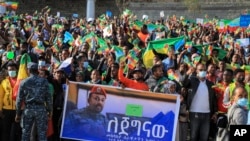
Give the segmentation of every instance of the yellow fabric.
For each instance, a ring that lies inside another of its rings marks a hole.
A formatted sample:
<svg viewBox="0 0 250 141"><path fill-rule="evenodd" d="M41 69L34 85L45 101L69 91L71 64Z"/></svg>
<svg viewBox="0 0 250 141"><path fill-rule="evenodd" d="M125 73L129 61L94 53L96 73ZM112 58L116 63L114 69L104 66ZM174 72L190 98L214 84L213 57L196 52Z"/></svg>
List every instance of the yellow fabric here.
<svg viewBox="0 0 250 141"><path fill-rule="evenodd" d="M229 86L230 97L230 99L233 93L233 89L234 90L236 86L235 87L235 83L231 83ZM248 101L250 101L250 89L249 85L245 85L245 89L247 90L248 96Z"/></svg>
<svg viewBox="0 0 250 141"><path fill-rule="evenodd" d="M27 78L28 76L27 68L27 64L20 64L19 68L18 75L17 79L21 80Z"/></svg>
<svg viewBox="0 0 250 141"><path fill-rule="evenodd" d="M12 99L13 88L11 86L11 82L10 84L9 78L4 79L1 83L0 88L0 110L5 109L11 110L15 110L16 108L15 103L16 105L16 101Z"/></svg>

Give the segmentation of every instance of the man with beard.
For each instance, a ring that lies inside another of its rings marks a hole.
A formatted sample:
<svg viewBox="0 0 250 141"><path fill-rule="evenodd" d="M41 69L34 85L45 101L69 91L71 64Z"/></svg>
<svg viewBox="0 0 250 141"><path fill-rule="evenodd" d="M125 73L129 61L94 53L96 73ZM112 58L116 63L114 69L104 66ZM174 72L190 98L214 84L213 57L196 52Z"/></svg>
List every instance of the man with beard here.
<svg viewBox="0 0 250 141"><path fill-rule="evenodd" d="M104 89L102 87L98 86L93 86L89 94L88 99L88 106L84 108L80 109L76 109L69 112L66 116L64 123L64 127L62 135L65 137L77 139L98 140L105 140L106 134L106 122L107 122L105 117L106 116L101 113L103 109L105 103L106 97L106 93Z"/></svg>
<svg viewBox="0 0 250 141"><path fill-rule="evenodd" d="M149 87L148 86L143 80L143 72L142 68L135 68L132 72L133 79L130 79L124 76L123 71L124 73L125 63L123 60L120 64L118 74L119 81L126 87L138 90L149 91Z"/></svg>
<svg viewBox="0 0 250 141"><path fill-rule="evenodd" d="M232 103L230 102L232 102L231 99L233 92L233 91L235 88L240 86L245 88L246 89L248 93L248 98L250 95L250 86L244 83L245 77L245 71L241 69L236 69L234 72L234 74L235 82L231 83L225 90L224 93L223 106L227 108L229 108L230 107Z"/></svg>

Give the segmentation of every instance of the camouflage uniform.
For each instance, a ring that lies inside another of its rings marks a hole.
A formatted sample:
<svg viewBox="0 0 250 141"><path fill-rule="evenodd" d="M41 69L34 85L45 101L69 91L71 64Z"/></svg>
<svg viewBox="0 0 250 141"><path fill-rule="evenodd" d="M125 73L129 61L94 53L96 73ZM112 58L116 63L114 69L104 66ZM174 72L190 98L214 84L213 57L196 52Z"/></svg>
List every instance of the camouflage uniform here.
<svg viewBox="0 0 250 141"><path fill-rule="evenodd" d="M106 134L106 124L107 122L105 117L103 114L94 112L87 107L86 108L80 109L76 109L72 111L67 115L66 116L64 124L63 136L66 137L64 136L72 137L80 139L93 139L96 141L96 140L101 141L105 140Z"/></svg>
<svg viewBox="0 0 250 141"><path fill-rule="evenodd" d="M22 141L29 141L30 137L31 129L34 122L37 124L37 128L39 141L47 141L46 134L48 122L48 112L52 112L52 98L50 93L49 92L49 84L47 80L43 78L38 77L38 75L35 75L31 74L31 76L21 82L16 103L17 109L17 115L21 115L22 114L23 126L22 133ZM25 105L24 111L23 109L23 114L21 112L21 106L23 101Z"/></svg>

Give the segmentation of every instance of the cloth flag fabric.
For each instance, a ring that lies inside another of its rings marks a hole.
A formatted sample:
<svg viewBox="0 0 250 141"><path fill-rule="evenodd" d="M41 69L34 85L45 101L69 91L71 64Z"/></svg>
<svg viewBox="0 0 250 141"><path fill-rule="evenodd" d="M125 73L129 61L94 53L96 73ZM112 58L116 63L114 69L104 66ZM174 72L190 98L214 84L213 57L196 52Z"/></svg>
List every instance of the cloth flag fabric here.
<svg viewBox="0 0 250 141"><path fill-rule="evenodd" d="M116 62L119 62L119 58L122 56L124 56L123 49L121 47L117 46L112 46L111 51L112 52L114 52L116 57Z"/></svg>
<svg viewBox="0 0 250 141"><path fill-rule="evenodd" d="M51 64L53 64L55 68L58 68L60 64L60 61L58 60L52 55L51 60Z"/></svg>
<svg viewBox="0 0 250 141"><path fill-rule="evenodd" d="M66 31L64 35L64 41L62 42L66 43L70 41L73 41L74 39L71 33L70 33Z"/></svg>
<svg viewBox="0 0 250 141"><path fill-rule="evenodd" d="M68 58L62 62L58 69L63 70L64 70L64 71L68 76L71 72L71 67L72 57L71 57L69 58Z"/></svg>
<svg viewBox="0 0 250 141"><path fill-rule="evenodd" d="M173 71L175 70L169 69L167 72L168 78L171 80L176 80L178 82L180 79L178 74Z"/></svg>
<svg viewBox="0 0 250 141"><path fill-rule="evenodd" d="M13 97L11 97L15 100L17 96L18 91L20 83L21 83L21 81L28 77L27 66L28 63L32 61L31 60L30 56L26 53L22 55L20 62L20 64L18 72L17 81L13 89Z"/></svg>
<svg viewBox="0 0 250 141"><path fill-rule="evenodd" d="M183 40L184 36L182 36L177 38L161 39L163 40L150 41L146 50L143 55L143 61L146 67L147 68L151 68L153 65L153 58L154 56L153 49L158 53L163 54L167 54L169 50L169 47L172 45L173 46L178 42L182 40Z"/></svg>

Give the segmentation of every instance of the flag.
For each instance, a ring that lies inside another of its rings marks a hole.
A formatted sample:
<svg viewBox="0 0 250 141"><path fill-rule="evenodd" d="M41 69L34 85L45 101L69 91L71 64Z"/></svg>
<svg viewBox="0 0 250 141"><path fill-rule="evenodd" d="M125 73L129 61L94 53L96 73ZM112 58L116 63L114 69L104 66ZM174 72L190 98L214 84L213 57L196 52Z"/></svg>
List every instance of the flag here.
<svg viewBox="0 0 250 141"><path fill-rule="evenodd" d="M34 52L38 54L45 52L45 47L42 45L39 46L38 44L34 49Z"/></svg>
<svg viewBox="0 0 250 141"><path fill-rule="evenodd" d="M183 46L185 43L185 38L183 36L183 38L174 44L175 50L176 53L182 46L183 48Z"/></svg>
<svg viewBox="0 0 250 141"><path fill-rule="evenodd" d="M64 34L64 41L63 42L65 43L73 41L74 39L71 33L70 33L66 31Z"/></svg>
<svg viewBox="0 0 250 141"><path fill-rule="evenodd" d="M234 70L239 69L242 67L238 64L230 64L226 63L226 69L230 69L234 71Z"/></svg>
<svg viewBox="0 0 250 141"><path fill-rule="evenodd" d="M97 37L97 43L100 47L104 47L108 48L107 42L103 39L99 37Z"/></svg>
<svg viewBox="0 0 250 141"><path fill-rule="evenodd" d="M241 46L239 45L241 44L240 41L236 41L235 43L235 47L238 49L240 49Z"/></svg>
<svg viewBox="0 0 250 141"><path fill-rule="evenodd" d="M129 52L127 56L128 62L128 64L127 64L130 69L134 69L135 68L137 63L138 63L139 59L136 57L136 53L132 50L130 51Z"/></svg>
<svg viewBox="0 0 250 141"><path fill-rule="evenodd" d="M193 64L196 65L200 62L201 58L201 56L196 56L195 58L194 56Z"/></svg>
<svg viewBox="0 0 250 141"><path fill-rule="evenodd" d="M58 60L52 55L51 60L51 65L52 63L54 68L58 68L60 64L60 61Z"/></svg>
<svg viewBox="0 0 250 141"><path fill-rule="evenodd" d="M178 83L180 79L178 74L176 73L171 69L170 68L167 72L168 78L171 80L176 80Z"/></svg>
<svg viewBox="0 0 250 141"><path fill-rule="evenodd" d="M212 54L213 46L211 45L209 45L206 51L206 55L209 56L213 55Z"/></svg>
<svg viewBox="0 0 250 141"><path fill-rule="evenodd" d="M227 53L228 52L223 49L219 47L214 47L212 48L218 50L218 59L222 60L223 59L224 59L227 54Z"/></svg>
<svg viewBox="0 0 250 141"><path fill-rule="evenodd" d="M64 70L64 71L68 76L71 72L71 67L72 57L71 57L69 58L68 58L61 63L58 69L60 69Z"/></svg>
<svg viewBox="0 0 250 141"><path fill-rule="evenodd" d="M54 44L51 48L54 53L58 53L60 51L58 46L56 45L58 44Z"/></svg>
<svg viewBox="0 0 250 141"><path fill-rule="evenodd" d="M16 82L14 87L13 90L13 99L16 99L18 92L19 86L22 80L23 80L28 77L27 66L28 63L32 61L31 60L30 56L26 53L24 54L23 54L20 60L19 70L18 71L17 82Z"/></svg>
<svg viewBox="0 0 250 141"><path fill-rule="evenodd" d="M185 63L189 66L187 67L192 67L193 65L189 58L187 58L189 57L185 55L183 61Z"/></svg>
<svg viewBox="0 0 250 141"><path fill-rule="evenodd" d="M88 34L83 37L83 40L88 43L91 44L91 41L92 39L97 37L97 35L93 32L92 32Z"/></svg>
<svg viewBox="0 0 250 141"><path fill-rule="evenodd" d="M1 2L0 4L1 6L8 7L14 10L17 10L18 6L18 2Z"/></svg>
<svg viewBox="0 0 250 141"><path fill-rule="evenodd" d="M185 45L185 49L189 50L187 51L190 52L191 52L192 44L192 42L186 42Z"/></svg>
<svg viewBox="0 0 250 141"><path fill-rule="evenodd" d="M184 36L182 36L177 38L161 39L163 40L150 41L147 48L146 49L146 50L143 55L143 61L146 68L151 68L153 65L153 59L154 55L153 50L154 50L158 53L163 54L167 54L168 52L171 48L171 46L175 45L178 42L184 38Z"/></svg>
<svg viewBox="0 0 250 141"><path fill-rule="evenodd" d="M104 54L105 53L109 53L109 48L107 47L101 47L97 49L97 53L100 55Z"/></svg>
<svg viewBox="0 0 250 141"><path fill-rule="evenodd" d="M139 21L135 21L132 25L132 29L139 31L140 31L142 26L143 26L143 22Z"/></svg>
<svg viewBox="0 0 250 141"><path fill-rule="evenodd" d="M250 65L244 65L240 68L246 71L245 72L246 74L250 74Z"/></svg>
<svg viewBox="0 0 250 141"><path fill-rule="evenodd" d="M116 57L116 62L120 62L119 61L118 59L122 56L124 56L123 49L121 47L117 46L112 46L111 51L112 52L114 52Z"/></svg>
<svg viewBox="0 0 250 141"><path fill-rule="evenodd" d="M223 91L224 93L225 87L220 83L217 83L211 87L216 91Z"/></svg>
<svg viewBox="0 0 250 141"><path fill-rule="evenodd" d="M10 6L12 9L17 10L18 6L18 3L16 2L12 2Z"/></svg>
<svg viewBox="0 0 250 141"><path fill-rule="evenodd" d="M133 49L135 52L137 54L141 52L141 50L138 46L134 46Z"/></svg>

